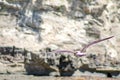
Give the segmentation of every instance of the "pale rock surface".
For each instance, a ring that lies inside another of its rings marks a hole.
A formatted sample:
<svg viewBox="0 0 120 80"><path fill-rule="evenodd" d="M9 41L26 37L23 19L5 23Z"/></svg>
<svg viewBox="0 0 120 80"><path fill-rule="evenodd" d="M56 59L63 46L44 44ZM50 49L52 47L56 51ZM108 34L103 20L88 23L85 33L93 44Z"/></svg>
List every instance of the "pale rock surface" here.
<svg viewBox="0 0 120 80"><path fill-rule="evenodd" d="M38 51L47 47L49 47L53 50L60 49L66 49L70 50L83 49L81 48L90 42L91 42L95 40L105 38L111 36L115 36L111 39L103 42L90 47L86 50L87 55L88 54L93 53L91 54L95 54L98 56L102 54L103 55L105 54L111 57L111 61L115 59L116 59L117 62L120 58L120 31L119 33L120 27L120 1L118 0L26 0L0 0L0 45L3 46L14 46L22 48L27 48L25 49L35 52L33 51ZM104 57L102 61L104 62Z"/></svg>
<svg viewBox="0 0 120 80"><path fill-rule="evenodd" d="M117 32L114 31L114 29L118 29L120 27L113 28L112 25L116 26L116 23L119 24L117 18L119 18L117 16L119 13L117 8L119 1L118 2L110 0L104 1L105 0L101 1L97 0L98 1L90 1L86 2L81 0L81 1L78 0L76 1L58 0L60 1L52 0L44 0L46 1L38 0L30 0L28 3L23 0L22 0L26 6L24 8L22 14L17 14L23 18L22 19L20 18L12 16L11 17L9 12L8 14L7 12L8 16L1 15L1 22L0 24L2 29L1 30L2 35L1 39L5 37L7 39L4 41L0 43L5 43L1 45L15 45L19 47L23 47L35 50L39 50L39 49L47 47L51 47L51 49L53 45L57 50L57 48L60 49L60 48L65 49L81 49L83 45L87 44L87 43L96 39L102 38L113 35L115 36L114 38L115 40L114 41L117 43L116 41L118 39L119 31ZM34 20L32 23L30 20L29 24L27 20L33 19L31 20L37 19L35 15L40 15L41 19L42 19L43 23L38 23L41 24L36 27L40 27L41 30L38 32L32 31L32 29L28 28L29 27L34 27ZM103 13L101 13L101 15L95 17L95 16L92 15L97 13L93 11L99 10L100 7L101 9L103 5L106 5L106 8L102 9ZM78 18L72 14L71 13L73 8L74 12L83 12L80 14L84 15L83 18L83 20L78 14ZM20 28L19 25L15 22L17 22L16 19L18 19L18 22L23 24L25 26L29 25L27 28ZM60 12L61 10L60 9L64 9L60 7L63 6L66 8L67 13L64 15ZM114 19L116 18L117 21L113 22L115 23L110 22L111 17L113 20ZM37 38L40 37L41 41L37 41ZM7 43L8 41L12 39L14 40L9 43ZM26 23L22 22L23 20L21 20L24 18ZM85 10L86 8L89 12L88 14ZM74 19L71 19L67 17L73 17ZM37 12L35 12L35 10L40 10ZM75 19L82 19L80 21ZM83 5L79 5L83 3L85 3ZM35 6L38 4L40 4L39 6ZM18 5L17 1L14 1L13 2L16 2ZM112 18L112 16L116 17L115 18ZM11 0L11 3L12 5L12 1ZM21 3L20 6L22 7ZM8 0L6 1L10 2ZM99 3L99 4L96 3L100 2ZM41 8L38 7L41 6ZM25 14L25 16L22 15ZM9 26L7 25L8 23L9 25ZM112 42L113 39L111 39ZM115 43L114 46L116 46ZM88 2L88 5L85 4L87 4ZM56 8L57 8L59 9L55 9ZM92 26L91 24L92 22Z"/></svg>

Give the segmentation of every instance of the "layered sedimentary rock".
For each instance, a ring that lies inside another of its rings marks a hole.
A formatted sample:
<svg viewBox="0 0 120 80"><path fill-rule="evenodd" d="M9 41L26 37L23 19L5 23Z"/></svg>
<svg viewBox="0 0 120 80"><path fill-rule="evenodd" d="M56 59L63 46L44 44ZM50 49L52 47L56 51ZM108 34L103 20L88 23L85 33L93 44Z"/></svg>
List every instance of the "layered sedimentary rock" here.
<svg viewBox="0 0 120 80"><path fill-rule="evenodd" d="M89 47L86 52L89 56L86 58L82 57L83 61L87 61L85 62L89 68L96 68L99 70L105 70L106 66L110 68L109 70L119 70L120 48L120 36L119 38L120 32L119 33L120 25L119 27L120 21L120 16L119 18L120 10L120 1L118 0L0 0L0 45L3 46L15 46L21 48L25 48L29 51L33 52L33 53L37 52L40 56L41 54L42 53L38 50L42 50L47 47L51 48L53 50L59 49L72 50L77 50L82 49L82 47L86 45L90 42L99 39L107 37L111 35L115 37L111 39L99 44ZM50 66L48 62L43 61L46 65ZM75 60L79 58L74 56ZM33 58L35 56L31 56L32 59ZM29 65L32 64L30 61ZM74 59L72 59L73 61L74 63ZM97 66L101 67L97 68ZM37 66L37 63L33 63L36 64ZM51 69L51 67L48 68ZM32 54L35 55L37 54ZM60 55L59 58L60 60Z"/></svg>

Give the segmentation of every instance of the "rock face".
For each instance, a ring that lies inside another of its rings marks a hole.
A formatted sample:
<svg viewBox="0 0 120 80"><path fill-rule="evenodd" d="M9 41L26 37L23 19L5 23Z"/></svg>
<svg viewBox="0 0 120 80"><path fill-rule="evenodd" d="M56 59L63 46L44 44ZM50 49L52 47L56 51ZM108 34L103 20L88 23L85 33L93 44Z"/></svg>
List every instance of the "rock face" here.
<svg viewBox="0 0 120 80"><path fill-rule="evenodd" d="M41 75L58 76L81 76L81 75L85 76L89 75L90 76L94 75L95 76L107 77L109 75L113 77L119 77L119 75L120 67L119 69L120 64L119 60L116 59L114 60L113 61L111 57L107 55L103 55L99 54L98 55L94 54L88 54L84 56L77 56L77 55L66 52L59 52L51 51L50 47L43 50L38 51L40 52L33 52L25 50L26 49L17 48L14 46L12 47L0 47L0 53L1 51L0 60L0 65L1 71L0 69L0 74L23 74L25 73L35 75Z"/></svg>
<svg viewBox="0 0 120 80"><path fill-rule="evenodd" d="M110 74L111 76L115 76L119 75L120 69L120 61L116 59L112 60L114 59L112 58L108 55L100 54L88 54L84 56L81 57L79 56L74 55L76 54L72 54L64 52L65 53L61 52L57 52L57 53L49 51L50 49L48 51L48 47L47 49L41 50L40 52L32 53L28 53L25 58L25 68L28 73L28 74L41 75L45 75L60 76L64 76L68 75L70 76L74 75L72 76L81 75L89 75L104 76L104 77ZM76 71L79 70L79 71L77 74ZM89 72L86 72L87 71Z"/></svg>
<svg viewBox="0 0 120 80"><path fill-rule="evenodd" d="M72 73L78 68L82 65L78 63L80 62L79 59L73 54L65 54L50 52L48 51L48 47L47 49L40 51L42 52L32 53L28 53L26 57L25 58L25 64L26 72L27 70L28 74L41 75L51 75L58 76L62 75L62 72L66 72L71 73L72 71Z"/></svg>
<svg viewBox="0 0 120 80"><path fill-rule="evenodd" d="M24 56L26 52L25 50L20 48L16 48L15 46L11 47L7 47L3 46L5 47L0 47L0 65L1 71L0 69L0 74L21 74L25 73L24 64Z"/></svg>
<svg viewBox="0 0 120 80"><path fill-rule="evenodd" d="M118 0L0 0L0 45L3 46L13 46L13 45L20 48L25 48L29 51L34 52L32 53L38 52L43 49L47 47L51 48L53 50L59 49L72 50L77 50L82 49L82 47L88 44L88 43L97 39L99 39L113 35L115 37L111 39L100 44L94 45L88 48L86 52L89 55L88 58L83 58L86 62L90 60L91 62L89 65L90 68L96 68L96 65L103 66L111 67L115 66L115 68L119 68L120 50L120 36L119 38L120 32L119 33L120 25L120 16L119 18L120 10L120 1ZM31 63L31 61L29 65L37 64L39 63ZM50 65L48 63L43 61L46 65ZM96 60L96 59L96 57L102 61ZM73 61L74 63L74 59L72 59ZM49 69L51 70L50 66ZM77 59L76 56L75 59ZM35 55L37 54L32 54ZM98 57L101 56L100 58ZM35 61L37 60L32 60ZM112 64L115 63L114 65Z"/></svg>

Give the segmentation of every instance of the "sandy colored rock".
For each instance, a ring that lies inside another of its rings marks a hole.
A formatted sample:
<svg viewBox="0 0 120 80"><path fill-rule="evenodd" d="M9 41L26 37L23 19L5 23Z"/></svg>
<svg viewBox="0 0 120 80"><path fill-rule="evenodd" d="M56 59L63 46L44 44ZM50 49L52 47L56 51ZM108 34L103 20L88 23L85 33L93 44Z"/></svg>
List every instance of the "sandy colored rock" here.
<svg viewBox="0 0 120 80"><path fill-rule="evenodd" d="M120 27L120 15L119 17L120 11L120 1L118 0L58 0L60 1L54 0L4 0L0 0L0 45L3 46L15 46L19 48L26 49L31 52L36 54L27 59L29 60L28 65L27 67L34 70L35 68L37 72L37 70L45 67L46 66L48 70L49 69L55 69L52 65L52 68L49 63L48 65L47 58L43 57L44 61L41 61L41 57L36 57L37 56L36 52L39 52L39 55L41 56L40 50L47 49L45 48L49 48L52 50L73 50L71 51L77 50L81 50L84 46L93 41L111 36L115 36L114 37L108 40L98 44L92 46L87 49L85 53L88 55L84 57L80 57L80 60L76 61L77 58L72 53L72 58L70 56L70 62L71 60L76 70L75 64L76 65L75 61L79 63L82 63L76 67L78 67L82 64L89 68L91 68L100 71L98 70L109 71L114 71L119 70L120 58L120 37L119 39L120 31L119 33ZM12 62L11 55L10 57L6 56L8 57L2 60L6 63ZM58 60L52 60L57 62L55 62L55 63L59 64L60 56ZM32 61L37 63L32 63L30 60L33 58L38 58ZM39 61L40 58L40 61L47 65L45 65L40 64L37 60ZM64 70L68 70L65 65L65 67L60 68ZM69 61L65 54L64 57ZM4 67L0 66L3 68L3 74L4 72ZM73 55L76 59L71 59L73 58ZM29 67L33 65L35 66L33 67ZM9 61L6 61L7 58ZM15 71L14 69L13 72Z"/></svg>

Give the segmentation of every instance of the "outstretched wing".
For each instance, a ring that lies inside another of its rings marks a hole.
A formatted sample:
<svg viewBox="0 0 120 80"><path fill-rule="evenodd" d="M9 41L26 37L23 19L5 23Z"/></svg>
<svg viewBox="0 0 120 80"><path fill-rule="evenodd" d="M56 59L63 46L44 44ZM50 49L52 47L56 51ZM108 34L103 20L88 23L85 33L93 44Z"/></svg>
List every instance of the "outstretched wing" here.
<svg viewBox="0 0 120 80"><path fill-rule="evenodd" d="M83 48L81 51L81 53L85 51L86 51L87 48L92 45L103 41L106 40L107 40L114 37L115 36L110 36L112 37L109 37L102 39L94 41L90 43L84 47Z"/></svg>

